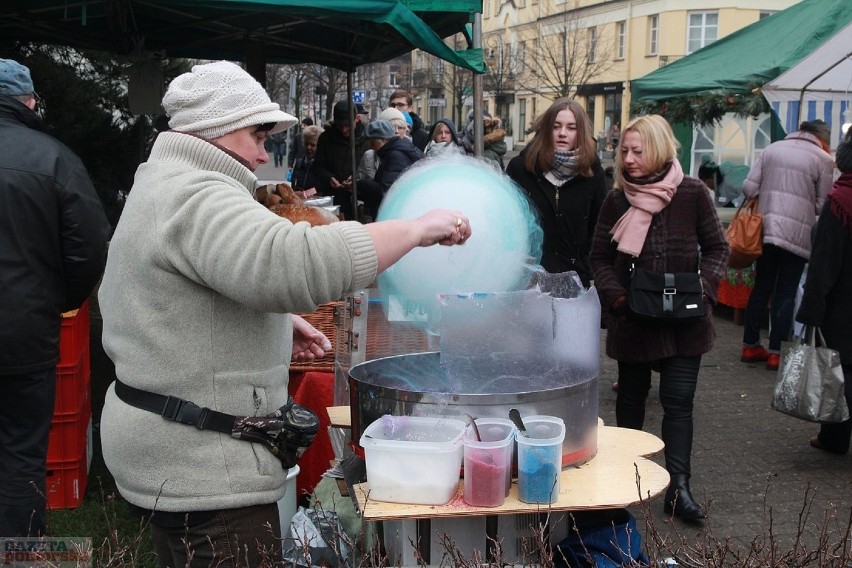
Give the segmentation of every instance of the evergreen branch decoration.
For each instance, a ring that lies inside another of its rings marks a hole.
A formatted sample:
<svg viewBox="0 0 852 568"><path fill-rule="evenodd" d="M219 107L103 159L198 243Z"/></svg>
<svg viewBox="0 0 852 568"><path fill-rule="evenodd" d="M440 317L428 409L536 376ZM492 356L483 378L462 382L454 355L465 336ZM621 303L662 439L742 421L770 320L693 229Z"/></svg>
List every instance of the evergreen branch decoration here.
<svg viewBox="0 0 852 568"><path fill-rule="evenodd" d="M712 126L720 123L726 113L732 113L741 118L756 117L763 113L768 113L770 108L759 86L748 87L745 93L725 92L718 91L696 96L679 97L658 101L634 101L631 105L631 115L656 114L664 116L670 123L690 123L698 127Z"/></svg>

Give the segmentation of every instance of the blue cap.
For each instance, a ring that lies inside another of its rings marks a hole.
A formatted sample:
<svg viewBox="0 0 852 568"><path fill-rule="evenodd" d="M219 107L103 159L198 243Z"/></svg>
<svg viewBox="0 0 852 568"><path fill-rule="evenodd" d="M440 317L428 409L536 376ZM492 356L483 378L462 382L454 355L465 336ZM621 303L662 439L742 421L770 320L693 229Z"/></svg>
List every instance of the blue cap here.
<svg viewBox="0 0 852 568"><path fill-rule="evenodd" d="M34 88L29 69L14 60L8 59L0 59L0 94L13 96L24 95L29 95L34 92Z"/></svg>

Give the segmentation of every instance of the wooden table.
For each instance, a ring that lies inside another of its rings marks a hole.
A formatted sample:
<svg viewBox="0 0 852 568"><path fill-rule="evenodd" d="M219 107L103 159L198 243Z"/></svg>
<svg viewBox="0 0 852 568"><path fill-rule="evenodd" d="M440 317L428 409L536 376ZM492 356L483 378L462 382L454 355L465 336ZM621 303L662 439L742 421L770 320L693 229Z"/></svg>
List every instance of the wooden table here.
<svg viewBox="0 0 852 568"><path fill-rule="evenodd" d="M369 499L369 482L354 486L358 506L365 521L374 521L474 516L493 518L492 524L496 528L496 516L553 511L573 511L624 508L661 494L669 484L669 474L664 468L647 458L661 452L664 446L658 437L643 431L605 426L599 421L598 434L598 450L595 457L581 466L564 469L561 474L559 497L555 503L548 505L522 503L519 499L517 484L514 480L510 494L501 506L490 508L468 506L463 499L463 482L459 482L459 487L454 497L446 505L422 505L382 502ZM328 410L332 426L351 427L348 407L333 407Z"/></svg>

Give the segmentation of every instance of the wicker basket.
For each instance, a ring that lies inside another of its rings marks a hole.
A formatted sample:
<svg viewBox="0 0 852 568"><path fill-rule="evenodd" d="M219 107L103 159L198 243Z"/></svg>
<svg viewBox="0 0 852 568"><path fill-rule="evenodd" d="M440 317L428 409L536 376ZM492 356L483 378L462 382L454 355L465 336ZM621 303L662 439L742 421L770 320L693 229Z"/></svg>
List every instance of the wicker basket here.
<svg viewBox="0 0 852 568"><path fill-rule="evenodd" d="M416 324L401 322L388 322L382 302L371 302L368 312L367 327L366 360L370 360L402 354L429 351L429 336ZM335 356L338 351L338 341L344 341L351 324L348 314L343 314L340 318L340 330L335 322L335 311L346 303L338 301L320 305L317 311L299 315L325 334L332 343L332 349L321 358L308 362L291 361L290 368L291 372L306 372L311 371L334 372ZM348 358L342 357L341 364Z"/></svg>
<svg viewBox="0 0 852 568"><path fill-rule="evenodd" d="M366 361L392 356L411 353L422 352L429 350L428 337L421 327L413 323L403 322L388 322L383 303L375 302L370 305L368 316L368 330L366 346Z"/></svg>
<svg viewBox="0 0 852 568"><path fill-rule="evenodd" d="M311 371L328 372L333 372L336 349L337 335L334 320L335 309L345 303L338 301L320 305L316 312L298 314L320 331L327 337L332 344L332 348L322 357L306 362L299 362L291 360L290 367L290 372L307 372Z"/></svg>

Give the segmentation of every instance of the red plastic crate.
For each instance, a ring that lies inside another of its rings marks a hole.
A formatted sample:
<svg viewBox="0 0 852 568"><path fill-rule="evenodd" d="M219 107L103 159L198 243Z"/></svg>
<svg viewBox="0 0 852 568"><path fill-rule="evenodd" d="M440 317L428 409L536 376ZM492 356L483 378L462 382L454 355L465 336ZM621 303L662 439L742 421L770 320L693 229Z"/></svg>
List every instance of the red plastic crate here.
<svg viewBox="0 0 852 568"><path fill-rule="evenodd" d="M77 455L77 459L57 462L48 461L47 468L46 488L47 492L47 509L62 509L75 508L81 504L84 498L88 483L89 455L88 448L84 446L81 452Z"/></svg>
<svg viewBox="0 0 852 568"><path fill-rule="evenodd" d="M90 319L89 314L89 304L86 300L73 317L67 317L63 315L60 333L60 357L59 366L76 366L84 353L88 355L89 349Z"/></svg>
<svg viewBox="0 0 852 568"><path fill-rule="evenodd" d="M79 407L77 412L63 416L54 416L51 425L47 459L49 465L53 462L65 461L76 458L82 450L86 450L89 424L92 416L91 397L86 396Z"/></svg>
<svg viewBox="0 0 852 568"><path fill-rule="evenodd" d="M91 386L90 375L91 376L89 355L87 351L77 362L75 366L58 366L56 372L56 390L54 410L54 419L73 415L79 412L83 403L90 395Z"/></svg>

